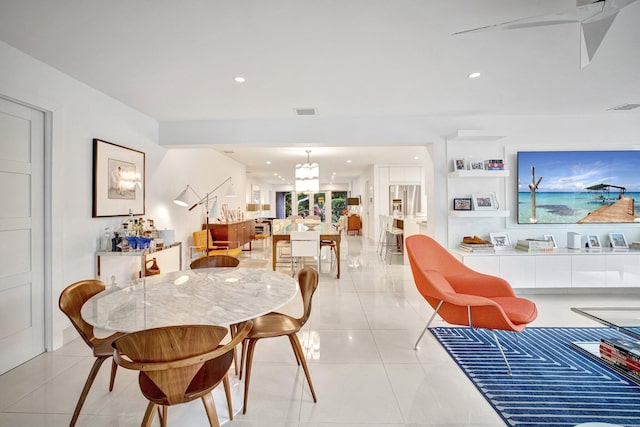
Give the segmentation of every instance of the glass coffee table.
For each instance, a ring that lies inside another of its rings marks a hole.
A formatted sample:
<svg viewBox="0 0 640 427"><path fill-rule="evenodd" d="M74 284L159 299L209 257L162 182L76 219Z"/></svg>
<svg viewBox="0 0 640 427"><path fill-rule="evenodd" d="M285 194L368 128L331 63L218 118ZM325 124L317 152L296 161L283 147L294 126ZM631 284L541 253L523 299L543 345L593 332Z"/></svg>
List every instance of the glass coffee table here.
<svg viewBox="0 0 640 427"><path fill-rule="evenodd" d="M577 313L616 330L626 335L633 340L640 341L640 307L599 307L577 308L574 307L570 309ZM600 354L600 342L571 342L572 346L587 355L599 361L623 374L627 377L640 384L640 379L629 374L623 369L604 358Z"/></svg>

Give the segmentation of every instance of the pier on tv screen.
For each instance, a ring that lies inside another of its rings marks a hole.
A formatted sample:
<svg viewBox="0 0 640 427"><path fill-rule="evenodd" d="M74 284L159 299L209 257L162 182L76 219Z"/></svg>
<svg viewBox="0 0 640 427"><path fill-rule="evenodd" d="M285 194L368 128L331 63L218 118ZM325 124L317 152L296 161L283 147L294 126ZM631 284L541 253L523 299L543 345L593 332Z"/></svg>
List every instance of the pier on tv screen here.
<svg viewBox="0 0 640 427"><path fill-rule="evenodd" d="M640 222L640 151L543 151L517 152L518 205L518 223L561 224L604 223L619 223Z"/></svg>

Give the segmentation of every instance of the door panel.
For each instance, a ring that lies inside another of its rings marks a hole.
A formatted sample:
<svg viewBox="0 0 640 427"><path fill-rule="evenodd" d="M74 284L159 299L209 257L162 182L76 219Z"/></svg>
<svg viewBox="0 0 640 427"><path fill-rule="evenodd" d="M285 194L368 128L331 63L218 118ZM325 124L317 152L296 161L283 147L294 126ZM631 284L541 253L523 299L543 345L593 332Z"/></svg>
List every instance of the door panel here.
<svg viewBox="0 0 640 427"><path fill-rule="evenodd" d="M4 243L0 247L0 374L42 353L45 349L44 318L44 113L0 98L0 201L0 241Z"/></svg>

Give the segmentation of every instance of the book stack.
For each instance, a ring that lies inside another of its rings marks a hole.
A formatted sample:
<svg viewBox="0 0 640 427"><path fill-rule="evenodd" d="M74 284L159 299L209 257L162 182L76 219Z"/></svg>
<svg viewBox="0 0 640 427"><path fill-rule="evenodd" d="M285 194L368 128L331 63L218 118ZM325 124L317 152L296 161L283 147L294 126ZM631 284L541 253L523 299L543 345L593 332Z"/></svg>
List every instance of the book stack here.
<svg viewBox="0 0 640 427"><path fill-rule="evenodd" d="M484 161L485 169L486 170L504 170L504 163L502 159L490 159Z"/></svg>
<svg viewBox="0 0 640 427"><path fill-rule="evenodd" d="M553 241L549 240L525 239L527 240L518 240L516 245L516 249L528 252L554 252L555 250L553 245Z"/></svg>
<svg viewBox="0 0 640 427"><path fill-rule="evenodd" d="M629 249L638 250L640 250L640 242L631 242L629 245Z"/></svg>
<svg viewBox="0 0 640 427"><path fill-rule="evenodd" d="M490 243L465 243L463 242L459 244L459 249L466 252L475 253L481 253L494 252L494 245Z"/></svg>
<svg viewBox="0 0 640 427"><path fill-rule="evenodd" d="M640 382L640 342L627 338L602 338L599 347L601 357L618 367Z"/></svg>

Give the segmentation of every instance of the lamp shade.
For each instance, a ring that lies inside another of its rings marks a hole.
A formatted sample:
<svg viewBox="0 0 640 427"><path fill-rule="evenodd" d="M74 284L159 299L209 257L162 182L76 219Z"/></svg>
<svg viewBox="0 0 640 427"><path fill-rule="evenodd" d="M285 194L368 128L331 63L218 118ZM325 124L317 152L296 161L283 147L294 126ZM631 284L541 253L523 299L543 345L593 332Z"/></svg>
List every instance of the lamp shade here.
<svg viewBox="0 0 640 427"><path fill-rule="evenodd" d="M258 211L260 207L260 205L256 203L251 203L247 204L247 211L252 212Z"/></svg>
<svg viewBox="0 0 640 427"><path fill-rule="evenodd" d="M237 194L234 187L233 182L230 182L227 188L227 193L226 191L225 197L237 197Z"/></svg>
<svg viewBox="0 0 640 427"><path fill-rule="evenodd" d="M180 206L185 207L189 206L188 193L188 191L189 187L187 186L173 201L174 201L174 203Z"/></svg>
<svg viewBox="0 0 640 427"><path fill-rule="evenodd" d="M315 193L319 191L319 167L318 163L311 163L309 158L310 150L306 150L307 156L307 162L303 164L297 164L295 167L295 188L297 192L304 193L314 192Z"/></svg>
<svg viewBox="0 0 640 427"><path fill-rule="evenodd" d="M270 204L263 204L262 206L262 210L263 210L267 211L271 209Z"/></svg>

